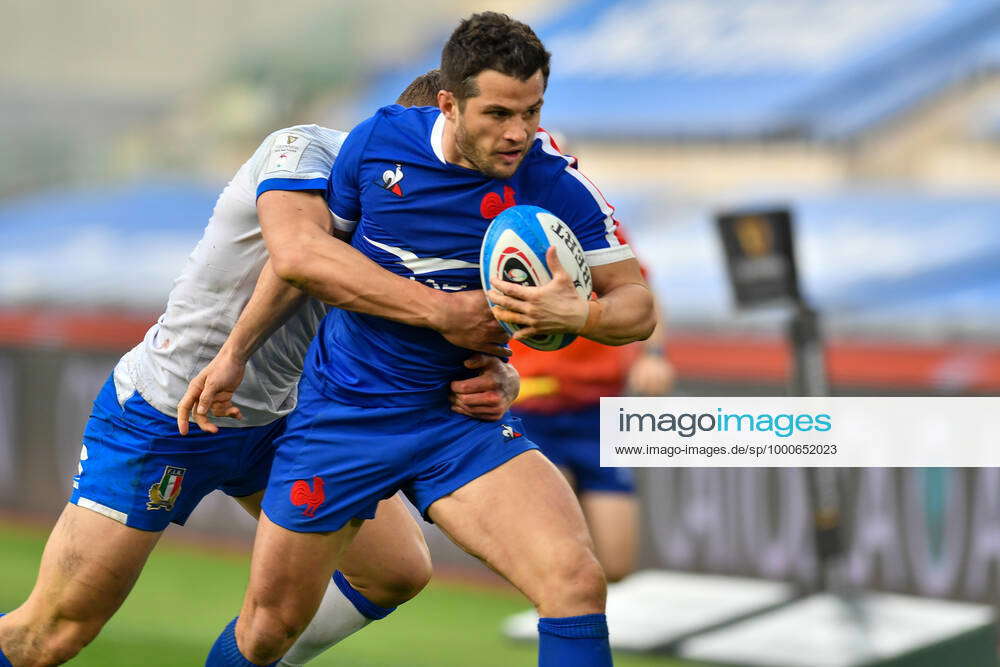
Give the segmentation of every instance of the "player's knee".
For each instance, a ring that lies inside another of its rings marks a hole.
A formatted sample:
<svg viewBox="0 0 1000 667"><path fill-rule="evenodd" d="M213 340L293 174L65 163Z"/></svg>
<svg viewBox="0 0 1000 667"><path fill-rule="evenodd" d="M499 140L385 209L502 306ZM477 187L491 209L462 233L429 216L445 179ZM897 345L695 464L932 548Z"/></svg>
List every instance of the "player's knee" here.
<svg viewBox="0 0 1000 667"><path fill-rule="evenodd" d="M429 554L425 552L418 557L413 557L406 560L406 567L382 569L377 575L359 576L349 575L348 579L352 586L368 600L382 607L395 607L412 599L428 584L433 573L432 563Z"/></svg>
<svg viewBox="0 0 1000 667"><path fill-rule="evenodd" d="M385 591L386 603L382 606L396 606L406 602L415 597L429 582L433 573L432 563L429 554L425 551L420 557L410 560L407 568L403 571L387 572L383 584Z"/></svg>
<svg viewBox="0 0 1000 667"><path fill-rule="evenodd" d="M246 658L255 663L268 664L281 658L308 624L308 619L274 609L257 607L252 612L241 617L242 630L238 625L237 634L239 647Z"/></svg>
<svg viewBox="0 0 1000 667"><path fill-rule="evenodd" d="M433 573L433 566L430 553L418 531L417 538L407 542L399 542L395 558L384 560L379 568L374 568L369 565L358 567L357 563L345 563L342 571L351 585L369 601L383 607L394 607L413 599L429 582Z"/></svg>
<svg viewBox="0 0 1000 667"><path fill-rule="evenodd" d="M544 615L573 615L603 611L606 599L607 583L604 572L596 557L589 548L577 545L567 548L548 571L542 593L542 598L535 603Z"/></svg>

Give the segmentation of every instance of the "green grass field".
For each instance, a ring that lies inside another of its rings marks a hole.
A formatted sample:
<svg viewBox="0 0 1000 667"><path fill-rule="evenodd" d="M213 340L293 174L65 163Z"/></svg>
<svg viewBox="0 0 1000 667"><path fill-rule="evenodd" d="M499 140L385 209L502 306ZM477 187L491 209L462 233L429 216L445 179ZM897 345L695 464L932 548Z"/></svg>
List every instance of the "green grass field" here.
<svg viewBox="0 0 1000 667"><path fill-rule="evenodd" d="M165 542L156 549L130 598L93 643L71 664L86 667L178 667L202 665L206 652L219 631L238 610L248 573L248 557L232 554L228 555ZM387 618L342 643L312 664L319 666L382 667L447 667L451 666L506 667L536 664L533 646L513 644L498 635L500 619L526 606L515 593L436 580L422 594ZM11 609L22 601L32 585L46 530L0 522L0 611ZM688 664L668 659L624 655L615 657L618 667L681 667Z"/></svg>

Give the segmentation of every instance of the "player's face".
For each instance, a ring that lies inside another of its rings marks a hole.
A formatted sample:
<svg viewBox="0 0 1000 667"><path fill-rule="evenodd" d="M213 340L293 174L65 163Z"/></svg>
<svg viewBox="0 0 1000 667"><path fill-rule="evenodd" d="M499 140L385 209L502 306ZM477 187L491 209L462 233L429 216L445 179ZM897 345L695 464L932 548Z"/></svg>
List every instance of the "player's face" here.
<svg viewBox="0 0 1000 667"><path fill-rule="evenodd" d="M509 178L515 172L533 141L539 122L544 90L544 80L540 70L525 81L491 70L484 70L475 77L479 94L465 100L464 108L456 108L455 138L462 165L476 169L493 178Z"/></svg>

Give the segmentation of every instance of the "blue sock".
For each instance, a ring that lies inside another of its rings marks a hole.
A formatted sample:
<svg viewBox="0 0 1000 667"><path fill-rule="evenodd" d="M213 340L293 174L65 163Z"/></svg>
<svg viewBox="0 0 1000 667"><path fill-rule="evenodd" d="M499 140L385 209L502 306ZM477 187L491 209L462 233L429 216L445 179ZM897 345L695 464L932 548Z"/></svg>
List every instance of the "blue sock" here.
<svg viewBox="0 0 1000 667"><path fill-rule="evenodd" d="M0 667L13 667L10 661L7 659L2 650L0 650ZM2 617L6 614L0 612L0 617Z"/></svg>
<svg viewBox="0 0 1000 667"><path fill-rule="evenodd" d="M578 616L557 618L540 618L538 623L539 639L539 667L562 667L568 665L576 667L612 667L612 658L609 643L606 615L602 614L590 614Z"/></svg>
<svg viewBox="0 0 1000 667"><path fill-rule="evenodd" d="M280 660L268 664L264 666L259 666L251 662L244 657L238 648L235 635L235 628L238 617L235 617L224 629L214 644L205 662L205 667L275 667Z"/></svg>
<svg viewBox="0 0 1000 667"><path fill-rule="evenodd" d="M359 613L371 620L381 620L396 609L396 607L386 608L378 605L365 598L361 593L354 589L341 572L338 569L333 576L333 581L344 596L352 603Z"/></svg>

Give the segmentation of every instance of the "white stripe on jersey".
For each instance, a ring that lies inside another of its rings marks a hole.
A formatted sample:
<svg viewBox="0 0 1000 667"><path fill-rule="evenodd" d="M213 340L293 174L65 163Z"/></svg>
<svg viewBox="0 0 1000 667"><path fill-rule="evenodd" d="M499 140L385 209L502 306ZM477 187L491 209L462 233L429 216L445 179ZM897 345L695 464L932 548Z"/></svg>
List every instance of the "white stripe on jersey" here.
<svg viewBox="0 0 1000 667"><path fill-rule="evenodd" d="M584 254L589 266L594 267L635 258L635 256L628 244L623 244L615 247L604 248L587 251Z"/></svg>
<svg viewBox="0 0 1000 667"><path fill-rule="evenodd" d="M443 135L445 120L443 113L440 113L434 124L430 137L430 144L435 155L442 163L447 164L447 161L444 155L443 148Z"/></svg>
<svg viewBox="0 0 1000 667"><path fill-rule="evenodd" d="M479 269L479 264L461 260L430 257L422 258L410 251L378 242L371 239L366 236L361 236L367 242L399 258L404 266L409 269L415 274L421 274L452 269Z"/></svg>
<svg viewBox="0 0 1000 667"><path fill-rule="evenodd" d="M606 240L611 247L624 246L615 234L615 230L618 223L614 218L614 207L610 205L593 183L575 167L573 158L563 154L556 149L548 132L540 129L536 133L536 138L540 140L541 146L545 153L562 158L568 163L565 170L580 182L592 196L605 217ZM630 255L621 259L629 259Z"/></svg>
<svg viewBox="0 0 1000 667"><path fill-rule="evenodd" d="M353 232L357 225L357 221L348 220L338 216L331 210L334 222L334 225L337 230L347 232Z"/></svg>

